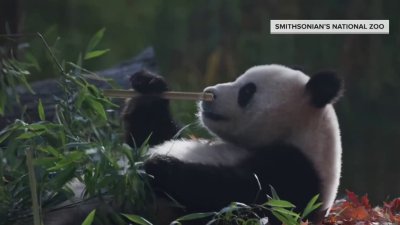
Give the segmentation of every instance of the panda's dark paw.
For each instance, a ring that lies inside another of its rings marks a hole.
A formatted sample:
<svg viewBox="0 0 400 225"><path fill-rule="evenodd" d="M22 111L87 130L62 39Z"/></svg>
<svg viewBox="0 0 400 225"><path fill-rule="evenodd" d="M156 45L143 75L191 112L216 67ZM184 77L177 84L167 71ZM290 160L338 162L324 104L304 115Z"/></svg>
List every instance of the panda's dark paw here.
<svg viewBox="0 0 400 225"><path fill-rule="evenodd" d="M161 93L168 90L168 87L166 82L162 77L155 74L147 70L142 70L130 76L131 87L135 90L141 93L148 94L156 94Z"/></svg>
<svg viewBox="0 0 400 225"><path fill-rule="evenodd" d="M145 161L144 166L144 170L145 170L147 174L154 176L155 181L158 183L162 183L171 179L169 178L174 176L174 169L177 169L181 163L178 159L172 157L164 156L158 155L160 156L156 156L152 157Z"/></svg>

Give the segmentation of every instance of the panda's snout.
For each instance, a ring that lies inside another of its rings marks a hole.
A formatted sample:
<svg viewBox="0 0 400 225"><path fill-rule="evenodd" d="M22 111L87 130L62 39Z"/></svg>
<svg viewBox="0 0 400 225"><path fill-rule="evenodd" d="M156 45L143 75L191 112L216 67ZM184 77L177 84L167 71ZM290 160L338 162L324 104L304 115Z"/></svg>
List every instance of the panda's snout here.
<svg viewBox="0 0 400 225"><path fill-rule="evenodd" d="M204 89L203 93L213 94L213 100L211 101L202 101L201 104L202 116L210 120L217 121L227 121L228 119L221 111L220 104L217 103L221 101L221 99L218 100L216 99L222 97L217 95L222 94L220 93L218 94L216 86L211 86L213 87L208 87ZM218 85L218 90L221 91L219 88L221 87L219 86Z"/></svg>
<svg viewBox="0 0 400 225"><path fill-rule="evenodd" d="M203 92L204 93L212 94L213 96L213 100L216 100L217 99L216 90L214 87L208 87L204 89ZM211 100L210 102L212 102Z"/></svg>
<svg viewBox="0 0 400 225"><path fill-rule="evenodd" d="M208 87L203 90L203 93L208 94L212 94L213 96L213 100L211 101L202 101L201 105L204 112L205 111L212 111L213 109L212 110L215 101L217 98L216 89L213 87Z"/></svg>

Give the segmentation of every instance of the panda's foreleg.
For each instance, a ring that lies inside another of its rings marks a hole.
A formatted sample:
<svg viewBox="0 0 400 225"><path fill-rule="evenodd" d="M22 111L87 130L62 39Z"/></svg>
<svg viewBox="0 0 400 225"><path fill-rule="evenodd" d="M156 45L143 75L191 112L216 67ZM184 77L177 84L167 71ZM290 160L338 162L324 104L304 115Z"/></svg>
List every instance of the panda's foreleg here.
<svg viewBox="0 0 400 225"><path fill-rule="evenodd" d="M169 101L155 96L153 94L158 94L168 90L167 84L163 78L148 71L143 70L131 76L130 80L132 88L145 95L129 99L126 103L122 114L125 130L125 141L133 147L142 145L145 140L150 136L148 144L153 145L159 144L174 137L179 130L178 126L174 121L171 115L169 105Z"/></svg>
<svg viewBox="0 0 400 225"><path fill-rule="evenodd" d="M258 184L256 179L252 173L244 169L237 166L209 165L198 163L185 162L170 156L160 155L151 158L146 161L144 166L147 173L154 177L150 182L154 188L165 192L187 208L187 213L215 210L217 211L235 201L247 203L253 203L257 197L259 190Z"/></svg>

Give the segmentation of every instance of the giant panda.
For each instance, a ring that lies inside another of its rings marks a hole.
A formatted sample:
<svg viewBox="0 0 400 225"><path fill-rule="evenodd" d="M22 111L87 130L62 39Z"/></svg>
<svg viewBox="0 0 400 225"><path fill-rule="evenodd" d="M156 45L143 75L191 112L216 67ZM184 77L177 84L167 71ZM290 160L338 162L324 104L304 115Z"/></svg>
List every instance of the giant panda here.
<svg viewBox="0 0 400 225"><path fill-rule="evenodd" d="M217 211L233 202L240 202L248 204L267 202L271 186L276 190L280 198L292 202L300 212L314 195L320 194L321 208L311 219L316 223L321 222L321 215L329 210L333 203L338 189L341 170L341 158L342 148L338 120L332 105L340 96L343 88L342 81L332 72L319 72L310 77L300 71L282 65L272 64L251 67L234 81L204 88L204 92L213 94L213 101L198 102L198 118L200 123L215 137L211 140L201 139L174 139L180 128L173 118L169 108L169 100L159 98L154 95L168 90L168 86L163 78L147 71L139 72L131 77L132 88L144 94L152 94L129 100L123 112L127 143L133 146L139 146L150 136L148 141L150 145L149 156L144 165L146 172L152 176L150 183L154 190L159 191L159 199L167 198L161 193L166 193L185 208L180 215L196 212ZM272 219L272 224L277 223Z"/></svg>

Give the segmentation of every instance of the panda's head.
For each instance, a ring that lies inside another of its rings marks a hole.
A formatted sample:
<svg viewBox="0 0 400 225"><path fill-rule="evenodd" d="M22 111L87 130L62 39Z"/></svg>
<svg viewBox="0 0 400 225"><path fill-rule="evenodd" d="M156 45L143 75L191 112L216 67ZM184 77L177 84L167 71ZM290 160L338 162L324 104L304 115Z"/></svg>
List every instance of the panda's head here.
<svg viewBox="0 0 400 225"><path fill-rule="evenodd" d="M202 124L214 134L226 141L248 147L267 145L279 141L285 141L294 133L302 132L303 127L315 128L315 120L319 120L326 110L340 95L342 87L341 81L333 72L320 72L310 78L302 72L280 65L263 65L250 68L233 82L224 83L209 87L203 91L214 94L214 100L209 102L200 102L199 107L199 117Z"/></svg>

